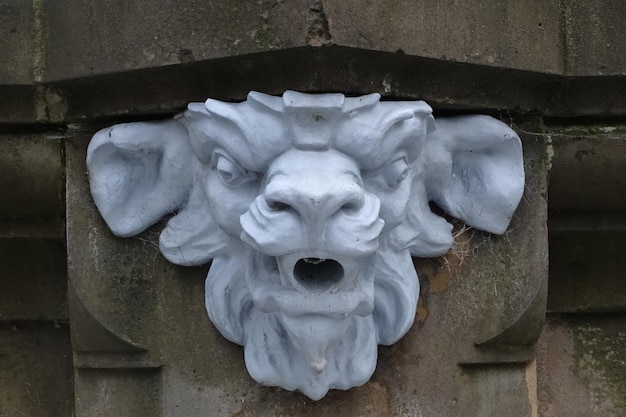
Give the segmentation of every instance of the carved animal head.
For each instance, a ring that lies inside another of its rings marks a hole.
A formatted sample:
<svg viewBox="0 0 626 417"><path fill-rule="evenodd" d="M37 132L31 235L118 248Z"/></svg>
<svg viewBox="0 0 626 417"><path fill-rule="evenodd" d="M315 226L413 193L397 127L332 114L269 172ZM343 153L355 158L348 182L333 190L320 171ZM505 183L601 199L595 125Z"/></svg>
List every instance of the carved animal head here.
<svg viewBox="0 0 626 417"><path fill-rule="evenodd" d="M206 306L210 319L226 338L245 347L245 361L251 376L261 383L299 390L315 400L323 397L330 388L345 389L366 383L375 369L378 344L392 345L410 329L414 316L420 287L410 256L430 257L445 253L452 244L451 225L429 209L429 201L472 226L494 233L504 232L523 192L524 176L520 140L505 124L486 116L467 116L435 121L426 102L381 102L378 93L349 99L340 94L309 95L288 91L281 98L252 92L245 102L233 104L209 99L204 103L193 103L173 120L116 125L96 133L89 147L87 159L93 197L109 228L120 237L136 235L169 213L175 212L160 236L160 250L169 261L182 265L199 265L214 259L206 281Z"/></svg>

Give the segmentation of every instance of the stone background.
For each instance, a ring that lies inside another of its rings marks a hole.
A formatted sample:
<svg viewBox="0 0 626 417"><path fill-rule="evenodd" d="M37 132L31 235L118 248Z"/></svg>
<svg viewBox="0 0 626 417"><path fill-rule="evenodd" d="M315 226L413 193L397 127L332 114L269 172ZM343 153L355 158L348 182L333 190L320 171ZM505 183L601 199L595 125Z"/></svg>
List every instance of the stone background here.
<svg viewBox="0 0 626 417"><path fill-rule="evenodd" d="M464 416L621 417L626 416L626 225L626 5L622 0L388 1L344 0L198 1L0 0L0 275L0 416L359 416ZM98 215L88 193L84 160L87 141L97 129L118 122L169 117L190 102L206 99L241 100L252 89L279 95L287 88L309 92L380 93L387 99L425 99L440 116L471 112L490 114L513 126L523 139L527 176L527 191L507 235L494 237L456 225L456 245L444 258L414 261L423 287L415 325L406 337L393 347L380 347L378 368L370 383L347 392L333 392L316 404L299 394L258 386L246 374L241 349L220 337L205 316L202 285L207 268L180 268L164 262L155 245L160 225L133 239L114 239Z"/></svg>

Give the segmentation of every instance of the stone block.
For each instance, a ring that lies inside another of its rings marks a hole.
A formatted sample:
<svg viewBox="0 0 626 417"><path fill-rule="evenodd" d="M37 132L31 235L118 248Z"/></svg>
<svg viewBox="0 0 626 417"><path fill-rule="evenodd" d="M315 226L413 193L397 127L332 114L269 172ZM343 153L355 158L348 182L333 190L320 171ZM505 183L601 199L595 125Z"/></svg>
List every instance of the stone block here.
<svg viewBox="0 0 626 417"><path fill-rule="evenodd" d="M0 84L31 84L33 80L33 71L34 55L36 50L33 44L34 30L33 3L17 0L0 0L0 51L2 51L2 63L0 67Z"/></svg>
<svg viewBox="0 0 626 417"><path fill-rule="evenodd" d="M494 4L478 0L461 3L453 0L416 2L392 1L365 2L361 0L340 1L328 0L268 1L240 4L221 2L208 3L195 0L161 2L157 9L148 1L125 2L117 0L105 4L92 0L82 0L69 6L67 0L44 3L45 9L32 11L29 4L6 0L3 5L6 12L0 25L6 33L6 47L16 58L4 70L7 81L32 80L32 64L37 61L38 47L31 46L32 31L42 30L40 45L45 45L46 81L59 80L220 58L294 47L336 45L407 54L450 61L467 62L491 66L570 75L622 75L624 64L624 43L621 36L626 25L624 5L620 0L596 0L584 3L570 1L508 0ZM31 27L40 19L41 29Z"/></svg>
<svg viewBox="0 0 626 417"><path fill-rule="evenodd" d="M0 101L0 123L31 123L35 121L35 85L6 85L0 85L0 97L3 97Z"/></svg>
<svg viewBox="0 0 626 417"><path fill-rule="evenodd" d="M48 83L50 92L58 98L56 114L61 120L79 122L92 118L118 118L129 120L162 114L168 115L183 110L189 101L203 101L210 97L226 101L243 101L250 90L280 95L287 89L311 92L349 92L353 94L378 92L385 97L400 97L410 99L423 99L437 108L468 109L473 108L490 109L494 112L518 109L548 111L554 90L560 90L559 76L548 74L535 74L525 71L508 70L465 63L436 60L387 52L373 51L332 45L321 48L300 48L281 50L175 65ZM563 99L557 112L581 111L579 101ZM581 87L577 91L599 90L593 84ZM612 85L601 90L605 93L616 89ZM607 94L603 94L601 103L605 103Z"/></svg>
<svg viewBox="0 0 626 417"><path fill-rule="evenodd" d="M554 0L546 1L535 0L488 2L477 0L460 2L452 0L440 1L402 1L326 0L324 4L333 43L342 45L422 56L438 59L559 74L562 70L562 56L560 32L560 2Z"/></svg>
<svg viewBox="0 0 626 417"><path fill-rule="evenodd" d="M467 110L479 109L496 115L523 112L539 112L553 116L573 116L602 114L606 116L626 115L626 80L622 77L589 77L567 78L554 74L541 73L377 51L334 45L321 48L295 48L207 60L181 65L170 65L46 83L45 97L50 121L81 123L89 119L115 118L119 121L173 114L183 110L189 101L202 101L209 97L227 101L243 101L250 90L279 95L287 89L310 92L349 92L353 94L380 93L382 97L425 100L437 109Z"/></svg>
<svg viewBox="0 0 626 417"><path fill-rule="evenodd" d="M480 0L435 2L334 0L261 1L243 4L193 0L160 2L158 9L150 1L53 1L33 3L5 0L0 5L0 49L9 53L0 72L0 122L16 123L77 121L88 118L176 112L188 101L212 97L229 100L243 99L243 94L252 89L276 94L288 88L304 91L380 92L384 95L425 98L449 107L534 110L554 115L625 115L623 70L624 64L624 4L619 0L596 0L584 3L569 1L509 0L493 4ZM506 73L486 72L455 64L473 64L497 70L520 70ZM381 52L351 57L355 50ZM397 59L396 55L427 60L418 62ZM334 54L326 52L329 45L340 47ZM564 77L556 74L572 75L585 77ZM161 72L140 72L157 69Z"/></svg>
<svg viewBox="0 0 626 417"><path fill-rule="evenodd" d="M7 218L33 218L62 219L64 215L64 169L62 161L62 147L61 136L57 134L45 134L36 136L25 136L13 135L0 137L0 187L3 191L3 195L0 201L0 217Z"/></svg>
<svg viewBox="0 0 626 417"><path fill-rule="evenodd" d="M578 128L571 128L572 131L554 130L552 135L554 154L549 189L551 210L626 210L626 199L623 193L618 191L626 189L626 135L621 127L601 126L587 126Z"/></svg>
<svg viewBox="0 0 626 417"><path fill-rule="evenodd" d="M68 327L66 323L39 322L0 322L0 416L73 417L73 377L71 347Z"/></svg>
<svg viewBox="0 0 626 417"><path fill-rule="evenodd" d="M552 316L547 322L539 342L537 363L538 385L539 415L546 417L566 416L571 417L620 417L626 415L626 333L626 321L623 315L610 315L586 315Z"/></svg>
<svg viewBox="0 0 626 417"><path fill-rule="evenodd" d="M562 2L563 24L563 30L565 42L565 73L569 75L623 75L626 67L626 42L624 36L626 29L626 3L620 0L601 0L583 1L567 0Z"/></svg>
<svg viewBox="0 0 626 417"><path fill-rule="evenodd" d="M488 417L505 415L509 417L515 417L536 416L537 409L536 398L536 382L535 378L536 373L534 361L529 364L505 367L483 366L465 368L463 377L466 385L460 396L460 402L463 411L461 415L480 417Z"/></svg>
<svg viewBox="0 0 626 417"><path fill-rule="evenodd" d="M595 117L599 115L606 116L622 116L626 114L626 78L622 76L586 76L572 77L562 76L558 77L559 81L552 87L546 87L551 89L547 93L549 98L544 111L545 116L562 116L569 117L584 116Z"/></svg>
<svg viewBox="0 0 626 417"><path fill-rule="evenodd" d="M75 132L75 139L67 143L68 189L68 259L71 294L71 322L77 366L81 368L77 375L76 386L77 397L76 416L92 416L96 408L103 410L106 404L99 402L92 395L111 385L120 404L109 404L109 410L119 411L129 399L123 391L138 392L143 385L168 387L161 392L151 391L163 406L162 415L155 407L153 397L130 404L131 409L151 409L151 413L137 415L155 415L199 417L211 412L215 415L233 415L242 404L239 396L255 386L246 373L240 348L223 339L209 322L204 306L204 280L208 268L189 268L177 267L165 261L158 252L158 231L150 230L136 238L124 240L114 237L101 219L90 198L85 165L85 152L88 139L93 132ZM166 364L157 378L154 370Z"/></svg>
<svg viewBox="0 0 626 417"><path fill-rule="evenodd" d="M210 2L195 0L176 1L172 0L159 2L158 7L152 1L144 0L130 2L121 0L102 2L96 0L64 1L47 2L45 11L47 31L46 80L58 80L176 64L184 64L196 61L306 45L310 22L308 1Z"/></svg>
<svg viewBox="0 0 626 417"><path fill-rule="evenodd" d="M558 219L550 221L550 278L548 295L548 310L552 312L626 312L626 258L622 255L626 242L626 216L602 216L602 213L594 212L587 215L577 215L578 221L569 220L569 224L560 218L568 217L564 214L553 214ZM598 219L609 218L604 224Z"/></svg>
<svg viewBox="0 0 626 417"><path fill-rule="evenodd" d="M69 9L65 1L47 2L46 21L48 27L46 80L55 80L182 63L294 47L332 44L393 52L401 50L408 54L448 60L555 73L561 72L562 63L559 16L559 2L530 0L500 2L496 6L477 0L460 4L451 0L444 2L398 2L382 1L371 4L360 1L264 1L242 4L224 2L208 3L195 0L161 2L156 10L150 2L138 1L129 3L118 0L104 4L90 0L83 0Z"/></svg>
<svg viewBox="0 0 626 417"><path fill-rule="evenodd" d="M131 416L159 416L161 411L160 394L161 383L159 369L76 369L75 412L77 416L97 416L108 417Z"/></svg>
<svg viewBox="0 0 626 417"><path fill-rule="evenodd" d="M67 286L65 246L62 239L14 238L10 239L2 238L0 242L0 264L2 268L0 272L0 320L68 320L67 299Z"/></svg>

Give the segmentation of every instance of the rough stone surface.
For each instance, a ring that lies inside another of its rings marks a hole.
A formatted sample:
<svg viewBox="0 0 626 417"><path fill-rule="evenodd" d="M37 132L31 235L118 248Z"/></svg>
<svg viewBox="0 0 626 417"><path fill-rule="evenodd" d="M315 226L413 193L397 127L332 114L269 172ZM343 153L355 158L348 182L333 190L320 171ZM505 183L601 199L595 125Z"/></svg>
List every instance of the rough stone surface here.
<svg viewBox="0 0 626 417"><path fill-rule="evenodd" d="M68 330L62 322L0 322L0 415L71 416L73 404L82 415L123 415L129 409L141 415L206 416L206 408L219 416L321 415L504 415L533 413L534 376L538 378L539 416L624 417L624 315L609 311L623 305L623 264L621 255L624 205L619 158L624 149L611 139L616 132L551 132L556 152L550 190L552 238L561 249L553 249L553 273L549 306L556 311L584 311L601 306L602 315L569 314L551 319L542 336L536 372L532 363L533 347L518 343L535 335L542 297L517 299L528 313L490 316L470 308L467 317L450 314L465 303L499 304L492 297L503 288L477 285L494 264L496 274L506 274L498 252L482 244L484 236L468 231L460 234L456 251L438 260L416 261L422 278L423 291L414 328L396 347L380 349L380 364L372 382L347 392L331 392L324 401L312 404L302 395L258 386L246 376L240 348L221 339L206 318L203 303L205 269L175 268L161 259L156 247L156 229L124 245L109 235L89 201L82 164L85 142L97 128L93 125L67 149L72 152L70 218L72 326L78 398L72 405L72 379ZM395 2L284 1L221 5L190 0L162 2L156 10L151 2L41 1L0 0L0 129L40 132L33 122L70 123L109 118L114 122L174 114L190 101L211 97L240 101L252 88L277 95L287 88L313 92L381 93L388 97L426 99L442 113L478 108L503 117L516 112L575 117L561 123L579 123L579 116L626 116L624 32L625 4L622 0L487 2ZM55 146L39 143L26 153L5 136L0 141L0 182L4 195L0 200L0 236L20 239L12 250L9 238L2 255L14 262L9 269L36 276L34 281L0 283L0 309L19 317L52 317L60 311L58 302L26 303L25 298L42 296L43 266L21 264L19 252L58 252L64 224L40 222L39 214L57 213L57 162L44 162ZM516 242L515 235L500 238L526 250L503 253L531 263L545 248ZM487 338L479 349L467 338L474 319ZM49 294L58 301L62 283L56 280ZM441 324L450 324L458 334L440 335ZM107 391L120 400L119 404L100 402ZM602 128L615 127L614 120L596 119ZM526 215L519 215L517 231L527 228ZM545 204L539 187L540 203L530 198L527 207ZM471 247L472 258L456 256ZM56 238L55 243L27 239ZM610 251L597 248L610 240ZM40 142L29 134L22 140ZM524 267L510 266L522 275ZM524 286L504 288L511 293ZM502 340L519 344L497 345Z"/></svg>
<svg viewBox="0 0 626 417"><path fill-rule="evenodd" d="M99 416L106 417L129 416L158 416L161 410L159 393L161 381L158 369L80 369L76 369L75 415L82 416Z"/></svg>
<svg viewBox="0 0 626 417"><path fill-rule="evenodd" d="M561 91L559 76L502 69L471 64L440 61L387 52L380 52L336 46L327 46L322 48L299 48L191 63L183 66L168 66L100 76L92 78L52 82L50 86L66 105L55 104L57 120L80 121L86 119L108 117L120 117L132 119L133 115L162 113L169 114L180 111L191 101L201 101L209 97L227 101L242 101L251 90L280 95L287 89L310 92L349 92L353 94L380 93L385 97L401 97L407 99L424 99L437 108L488 108L494 110L526 110L554 111L558 113L577 111L581 107L578 100L557 100L552 98ZM580 93L603 91L602 99L585 100L605 107L610 96L617 93L615 86L599 88L592 82L586 86L574 86ZM624 106L611 106L611 112L620 112Z"/></svg>
<svg viewBox="0 0 626 417"><path fill-rule="evenodd" d="M145 1L125 2L118 0L104 4L91 0L70 3L63 1L30 3L6 0L1 3L2 46L10 58L0 74L0 82L28 84L45 74L45 80L57 80L174 64L182 64L209 59L304 46L318 47L331 44L394 52L399 50L411 55L493 66L572 75L594 75L623 74L624 60L622 34L626 22L623 3L619 0L595 0L587 3L531 0L500 2L496 5L480 0L461 2L454 1L396 2L382 1L367 3L361 0L339 1L325 0L272 1L266 0L249 3L208 3L195 0L161 2L158 8Z"/></svg>
<svg viewBox="0 0 626 417"><path fill-rule="evenodd" d="M8 53L0 72L0 123L74 122L84 118L109 117L179 111L185 103L209 96L227 100L244 98L245 92L253 90L276 94L288 89L315 92L333 91L363 93L378 91L389 96L427 99L430 103L457 108L469 106L494 109L537 111L552 115L626 114L626 83L624 79L624 4L619 0L595 0L590 2L525 0L493 3L480 0L461 2L455 0L414 2L406 1L263 0L243 3L166 0L157 7L145 0L129 2L118 0L103 3L95 0L22 2L7 0L0 4L0 49ZM488 71L479 71L459 64L471 64ZM357 51L368 54L350 58ZM431 90L439 97L428 97Z"/></svg>
<svg viewBox="0 0 626 417"><path fill-rule="evenodd" d="M76 2L64 1L46 2L46 21L48 29L46 79L55 80L175 64L184 64L196 61L306 45L307 38L309 2L305 0L290 1L220 2L208 2L199 0L171 1L160 2L157 8L152 1L129 1L119 0L103 2L95 0L83 0Z"/></svg>
<svg viewBox="0 0 626 417"><path fill-rule="evenodd" d="M626 29L626 2L619 0L599 0L583 1L567 0L561 2L562 24L563 38L565 43L564 54L565 65L564 72L569 75L606 75L611 74L626 75L626 45L624 41L624 33Z"/></svg>
<svg viewBox="0 0 626 417"><path fill-rule="evenodd" d="M0 416L15 416L70 417L73 411L72 359L68 318L66 259L64 236L64 172L61 141L56 134L30 132L31 134L16 134L0 136L0 235L0 349Z"/></svg>
<svg viewBox="0 0 626 417"><path fill-rule="evenodd" d="M115 1L104 4L90 0L84 0L72 5L70 14L65 1L48 2L46 6L46 21L48 29L46 80L53 80L180 63L300 46L321 46L329 43L392 52L401 50L408 54L447 60L555 73L561 73L563 67L559 1L500 1L497 5L479 0L461 3L450 0L442 2L429 1L418 3L406 1L395 2L383 1L368 3L361 1L263 1L248 3L207 3L194 0L162 2L156 10L150 2L131 2Z"/></svg>
<svg viewBox="0 0 626 417"><path fill-rule="evenodd" d="M550 280L548 310L554 312L626 312L626 260L623 254L626 243L626 230L622 229L615 230L550 230Z"/></svg>
<svg viewBox="0 0 626 417"><path fill-rule="evenodd" d="M0 101L0 123L31 123L35 121L35 95L36 88L32 85L0 85L0 97L3 97Z"/></svg>
<svg viewBox="0 0 626 417"><path fill-rule="evenodd" d="M481 417L487 417L499 415L516 416L536 416L536 403L533 397L536 388L534 382L534 363L529 366L520 365L504 367L493 367L489 366L467 368L462 376L464 387L461 393L461 415Z"/></svg>
<svg viewBox="0 0 626 417"><path fill-rule="evenodd" d="M2 63L0 66L0 84L30 84L33 79L33 57L35 50L33 43L33 20L32 3L18 0L0 0L0 49L2 57Z"/></svg>
<svg viewBox="0 0 626 417"><path fill-rule="evenodd" d="M146 375L155 375L140 368L154 369L165 363L158 386L169 387L159 397L163 404L163 416L204 416L208 410L216 410L214 415L225 415L240 403L242 394L255 385L246 373L240 348L224 340L209 322L204 306L204 280L208 268L182 268L169 263L158 253L158 230L149 230L137 238L121 240L110 233L93 205L84 203L89 195L85 164L86 144L94 131L85 134L77 133L77 140L68 143L68 240L70 284L73 292L71 310L89 313L72 315L71 323L75 348L75 360L88 376L89 370L103 368L136 369L140 371L111 374L111 384L135 387L142 385ZM79 373L76 378L87 386L79 388L87 393L97 392L100 381L94 376L83 378ZM94 409L82 395L82 405L77 404L77 410L85 410L87 416ZM109 409L100 409L104 413L113 413L119 405L111 404ZM84 336L85 331L99 334L97 338Z"/></svg>
<svg viewBox="0 0 626 417"><path fill-rule="evenodd" d="M578 312L605 312L626 311L626 261L623 255L623 248L626 243L626 200L622 191L626 186L626 136L622 125L587 125L552 130L554 150L553 168L550 180L550 283L548 305L549 311L565 313Z"/></svg>
<svg viewBox="0 0 626 417"><path fill-rule="evenodd" d="M383 97L426 100L437 109L487 109L494 113L519 112L540 112L553 115L626 114L626 79L594 77L566 79L556 75L416 57L401 54L335 46L326 46L322 48L295 48L199 62L176 66L166 66L79 79L52 82L48 84L44 112L53 122L80 121L97 118L112 118L134 120L157 114L171 114L183 110L188 102L203 100L210 97L226 101L242 101L251 90L280 95L287 89L310 92L348 92L352 94L381 93Z"/></svg>
<svg viewBox="0 0 626 417"><path fill-rule="evenodd" d="M554 316L547 323L539 342L538 355L538 374L539 412L542 417L621 417L626 415L626 356L626 322L623 315L575 315L564 317Z"/></svg>
<svg viewBox="0 0 626 417"><path fill-rule="evenodd" d="M37 218L58 219L64 217L64 168L62 160L62 144L60 135L7 135L0 136L0 187L2 194L0 201L0 218Z"/></svg>
<svg viewBox="0 0 626 417"><path fill-rule="evenodd" d="M511 0L496 2L477 0L459 2L455 0L414 2L409 0L368 2L363 0L328 0L324 2L333 42L342 45L394 52L399 50L410 55L424 56L439 59L553 73L560 73L563 65L560 36L559 1L524 0L520 1Z"/></svg>
<svg viewBox="0 0 626 417"><path fill-rule="evenodd" d="M622 193L615 191L626 189L626 127L619 125L593 125L551 130L554 150L553 168L550 178L550 210L626 210L626 201Z"/></svg>
<svg viewBox="0 0 626 417"><path fill-rule="evenodd" d="M0 320L68 320L65 249L64 241L56 239L16 238L10 239L3 237L0 241L0 264L2 268L0 272Z"/></svg>
<svg viewBox="0 0 626 417"><path fill-rule="evenodd" d="M27 416L56 417L69 417L73 415L72 387L72 362L69 329L66 323L21 321L12 322L0 321L0 417Z"/></svg>

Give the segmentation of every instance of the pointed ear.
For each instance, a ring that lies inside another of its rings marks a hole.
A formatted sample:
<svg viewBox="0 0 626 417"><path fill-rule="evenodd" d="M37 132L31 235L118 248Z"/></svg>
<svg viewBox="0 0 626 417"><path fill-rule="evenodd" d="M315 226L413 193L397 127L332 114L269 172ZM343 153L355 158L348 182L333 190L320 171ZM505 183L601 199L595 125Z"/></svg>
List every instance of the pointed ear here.
<svg viewBox="0 0 626 417"><path fill-rule="evenodd" d="M136 235L158 221L165 215L178 209L187 202L193 179L192 164L193 158L186 129L176 120L153 122L141 122L115 125L97 132L92 139L87 151L87 164L92 195L101 215L115 235L126 237Z"/></svg>
<svg viewBox="0 0 626 417"><path fill-rule="evenodd" d="M521 143L516 133L505 124L489 116L476 115L441 119L436 119L436 130L428 135L424 151L426 155L426 187L429 200L435 202L448 213L464 221L471 226L493 233L501 234L505 231L520 200L524 189L524 173Z"/></svg>

